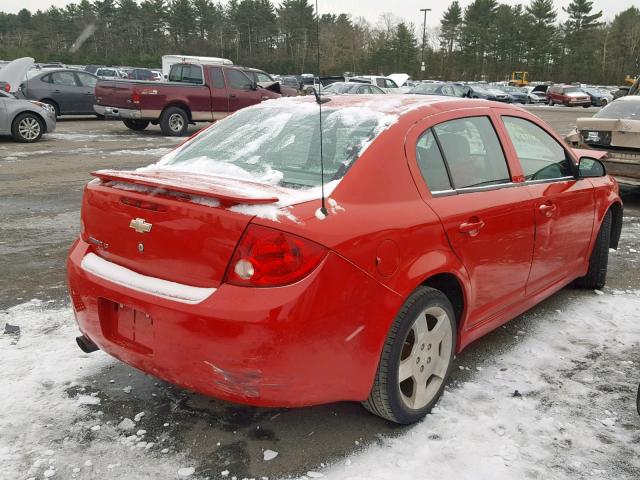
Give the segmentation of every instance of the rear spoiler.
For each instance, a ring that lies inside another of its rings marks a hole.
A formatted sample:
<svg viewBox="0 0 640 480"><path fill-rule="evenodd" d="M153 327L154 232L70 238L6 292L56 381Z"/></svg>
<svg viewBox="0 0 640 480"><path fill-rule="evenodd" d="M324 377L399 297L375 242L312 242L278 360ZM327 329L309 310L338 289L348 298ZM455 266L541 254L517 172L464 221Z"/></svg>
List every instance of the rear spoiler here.
<svg viewBox="0 0 640 480"><path fill-rule="evenodd" d="M101 170L90 173L103 181L122 182L170 191L217 199L224 205L244 204L255 205L276 203L279 199L280 190L276 187L253 182L230 178L164 169L140 171Z"/></svg>

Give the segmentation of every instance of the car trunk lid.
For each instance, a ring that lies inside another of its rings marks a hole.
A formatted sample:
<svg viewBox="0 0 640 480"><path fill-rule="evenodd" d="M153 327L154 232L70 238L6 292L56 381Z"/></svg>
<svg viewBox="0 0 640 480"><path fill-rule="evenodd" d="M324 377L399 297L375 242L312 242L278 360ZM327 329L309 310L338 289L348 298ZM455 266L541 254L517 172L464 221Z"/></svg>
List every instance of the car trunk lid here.
<svg viewBox="0 0 640 480"><path fill-rule="evenodd" d="M241 236L252 217L225 208L237 204L264 204L277 202L277 187L232 179L170 171L120 171L104 170L93 173L102 182L91 182L85 190L82 212L82 238L94 246L94 252L104 259L143 275L197 287L217 287L222 281L229 261Z"/></svg>

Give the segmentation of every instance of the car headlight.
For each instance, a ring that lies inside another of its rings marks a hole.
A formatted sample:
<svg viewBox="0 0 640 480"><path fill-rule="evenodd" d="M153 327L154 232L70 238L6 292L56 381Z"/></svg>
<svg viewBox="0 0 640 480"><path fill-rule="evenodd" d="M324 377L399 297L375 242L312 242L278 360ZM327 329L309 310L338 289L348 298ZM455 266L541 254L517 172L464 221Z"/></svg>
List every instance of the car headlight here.
<svg viewBox="0 0 640 480"><path fill-rule="evenodd" d="M41 108L50 112L51 113L55 113L55 110L53 106L48 104L36 101L31 101L29 102Z"/></svg>

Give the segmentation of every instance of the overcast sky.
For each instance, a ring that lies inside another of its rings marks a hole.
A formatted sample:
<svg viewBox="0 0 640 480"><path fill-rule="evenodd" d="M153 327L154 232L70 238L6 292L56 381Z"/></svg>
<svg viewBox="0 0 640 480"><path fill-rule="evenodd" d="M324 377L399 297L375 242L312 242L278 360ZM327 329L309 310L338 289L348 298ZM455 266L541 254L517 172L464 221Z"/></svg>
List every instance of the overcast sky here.
<svg viewBox="0 0 640 480"><path fill-rule="evenodd" d="M438 25L442 13L451 2L439 0L319 0L319 8L321 13L327 12L338 13L348 13L355 17L363 16L374 24L382 13L391 12L395 15L412 22L417 26L422 24L423 18L419 8L430 8L434 10L428 14L427 24L432 27ZM34 11L38 9L44 10L53 5L60 7L73 2L69 0L25 0L17 1L3 0L0 11L11 12L18 12L22 7ZM636 0L593 0L595 9L603 10L606 19L611 20L619 12L639 2ZM571 0L555 0L555 4L562 18L563 14L561 7L568 5ZM527 5L530 0L501 0L501 3L514 4L522 3ZM461 5L465 6L472 2L472 0L460 0Z"/></svg>

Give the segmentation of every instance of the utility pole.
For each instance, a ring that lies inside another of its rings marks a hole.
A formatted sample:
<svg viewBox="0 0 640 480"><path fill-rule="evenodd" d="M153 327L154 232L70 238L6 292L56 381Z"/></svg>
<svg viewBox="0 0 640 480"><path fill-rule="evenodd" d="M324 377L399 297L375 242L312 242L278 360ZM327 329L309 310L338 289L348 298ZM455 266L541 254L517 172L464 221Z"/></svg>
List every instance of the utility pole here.
<svg viewBox="0 0 640 480"><path fill-rule="evenodd" d="M421 57L421 65L422 79L425 80L426 69L424 53L425 53L426 33L426 24L427 12L429 12L433 9L427 8L419 10L424 13L423 32L422 44Z"/></svg>

